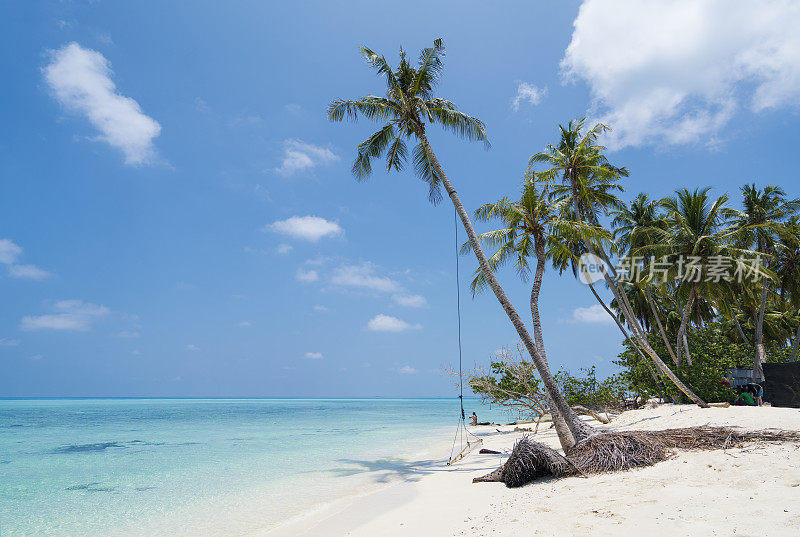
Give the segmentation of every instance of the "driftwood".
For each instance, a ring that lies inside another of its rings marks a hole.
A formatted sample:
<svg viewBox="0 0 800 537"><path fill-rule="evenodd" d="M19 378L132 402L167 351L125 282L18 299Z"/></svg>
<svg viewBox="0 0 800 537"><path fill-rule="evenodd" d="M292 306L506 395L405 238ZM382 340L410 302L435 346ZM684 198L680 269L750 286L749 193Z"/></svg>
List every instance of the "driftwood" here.
<svg viewBox="0 0 800 537"><path fill-rule="evenodd" d="M593 435L578 443L564 455L526 436L516 443L508 459L503 466L487 475L474 479L473 482L503 482L509 487L521 486L544 476L562 477L623 470L652 465L672 457L675 449L700 450L729 449L751 441L794 442L800 443L800 432L776 430L744 431L729 427L718 427L703 426L659 431L631 431L603 432Z"/></svg>
<svg viewBox="0 0 800 537"><path fill-rule="evenodd" d="M610 419L608 418L608 414L602 415L594 410L580 405L576 405L571 408L578 414L588 415L601 423L606 424L610 423Z"/></svg>

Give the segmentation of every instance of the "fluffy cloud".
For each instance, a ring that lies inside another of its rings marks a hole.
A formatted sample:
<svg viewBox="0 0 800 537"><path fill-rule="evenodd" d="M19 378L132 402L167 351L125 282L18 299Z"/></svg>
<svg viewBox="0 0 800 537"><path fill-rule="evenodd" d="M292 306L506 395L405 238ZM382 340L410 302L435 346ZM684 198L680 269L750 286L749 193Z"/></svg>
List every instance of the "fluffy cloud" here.
<svg viewBox="0 0 800 537"><path fill-rule="evenodd" d="M14 263L22 252L22 248L9 239L0 239L0 263L5 264L9 264Z"/></svg>
<svg viewBox="0 0 800 537"><path fill-rule="evenodd" d="M301 282L308 283L312 283L318 281L319 277L318 273L314 270L307 270L299 269L296 273L296 279Z"/></svg>
<svg viewBox="0 0 800 537"><path fill-rule="evenodd" d="M419 324L412 325L404 321L394 317L383 314L378 314L369 321L367 325L367 328L372 331L385 332L401 332L409 330L415 330L423 327Z"/></svg>
<svg viewBox="0 0 800 537"><path fill-rule="evenodd" d="M520 82L517 88L517 92L511 103L511 107L514 112L518 111L522 103L526 102L532 105L538 105L547 94L547 88L540 88L532 84L524 82Z"/></svg>
<svg viewBox="0 0 800 537"><path fill-rule="evenodd" d="M306 216L294 216L285 220L277 221L272 224L267 226L264 230L271 231L312 242L316 242L325 237L338 236L343 234L344 230L340 227L338 223L315 216L308 215Z"/></svg>
<svg viewBox="0 0 800 537"><path fill-rule="evenodd" d="M123 152L127 164L137 165L151 163L155 155L153 141L160 133L161 127L157 121L143 113L136 101L119 93L113 80L110 63L100 52L84 48L74 42L51 52L51 62L43 70L45 79L57 100L67 109L84 115L99 132L98 138Z"/></svg>
<svg viewBox="0 0 800 537"><path fill-rule="evenodd" d="M293 246L286 244L281 244L276 248L276 252L281 255L283 255L287 254L293 250Z"/></svg>
<svg viewBox="0 0 800 537"><path fill-rule="evenodd" d="M754 112L781 107L796 107L800 89L800 5L790 0L766 0L759 2L731 2L727 0L585 0L574 23L573 35L561 64L566 78L586 80L591 90L596 118L614 128L604 141L613 149L651 144L679 144L706 140L710 142L744 105Z"/></svg>
<svg viewBox="0 0 800 537"><path fill-rule="evenodd" d="M587 307L578 307L573 310L572 315L573 320L586 323L607 323L614 324L614 321L603 308L603 307L598 304Z"/></svg>
<svg viewBox="0 0 800 537"><path fill-rule="evenodd" d="M8 269L9 275L14 278L39 280L52 277L52 273L39 268L34 265L10 265Z"/></svg>
<svg viewBox="0 0 800 537"><path fill-rule="evenodd" d="M46 330L81 331L89 330L95 321L109 314L110 310L104 306L85 302L78 300L63 300L55 303L52 308L53 313L36 316L24 316L20 323L20 329L25 331Z"/></svg>
<svg viewBox="0 0 800 537"><path fill-rule="evenodd" d="M16 339L12 339L4 337L0 338L0 347L7 346L15 346L19 345L20 341Z"/></svg>
<svg viewBox="0 0 800 537"><path fill-rule="evenodd" d="M417 374L418 370L408 365L401 366L403 367L398 368L398 373L403 374Z"/></svg>
<svg viewBox="0 0 800 537"><path fill-rule="evenodd" d="M307 352L304 354L305 358L306 358L314 360L318 360L323 358L323 354L319 352Z"/></svg>
<svg viewBox="0 0 800 537"><path fill-rule="evenodd" d="M425 297L421 295L399 294L392 297L395 302L400 305L406 307L421 308L426 306L427 302Z"/></svg>
<svg viewBox="0 0 800 537"><path fill-rule="evenodd" d="M296 172L309 170L320 165L324 165L339 160L339 157L329 149L317 146L295 139L289 139L284 142L284 156L280 167L275 170L282 175L287 176L295 174Z"/></svg>
<svg viewBox="0 0 800 537"><path fill-rule="evenodd" d="M0 264L8 265L8 273L10 277L15 278L31 279L38 280L47 278L54 276L49 272L39 268L34 265L20 265L14 264L22 254L22 248L9 239L0 239Z"/></svg>
<svg viewBox="0 0 800 537"><path fill-rule="evenodd" d="M345 265L335 269L331 278L331 283L339 286L388 293L402 292L402 286L397 282L387 277L377 275L374 266L370 263L363 263L360 265Z"/></svg>
<svg viewBox="0 0 800 537"><path fill-rule="evenodd" d="M199 347L193 344L187 344L186 347L187 350L192 351L198 351L199 349Z"/></svg>

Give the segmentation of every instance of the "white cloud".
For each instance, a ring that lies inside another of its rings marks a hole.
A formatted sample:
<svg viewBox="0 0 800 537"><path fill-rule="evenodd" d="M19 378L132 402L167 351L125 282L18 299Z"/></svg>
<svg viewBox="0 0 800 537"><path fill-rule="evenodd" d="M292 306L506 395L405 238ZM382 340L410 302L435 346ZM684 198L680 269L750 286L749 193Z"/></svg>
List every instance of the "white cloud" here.
<svg viewBox="0 0 800 537"><path fill-rule="evenodd" d="M342 235L344 231L336 222L327 220L320 217L308 215L309 216L294 216L285 220L277 221L272 224L267 226L264 230L272 231L293 237L294 238L315 242L325 237Z"/></svg>
<svg viewBox="0 0 800 537"><path fill-rule="evenodd" d="M9 264L14 263L22 252L22 248L9 239L0 239L0 263L5 264Z"/></svg>
<svg viewBox="0 0 800 537"><path fill-rule="evenodd" d="M281 244L276 248L276 252L281 255L283 255L287 254L293 250L293 246L286 244Z"/></svg>
<svg viewBox="0 0 800 537"><path fill-rule="evenodd" d="M118 333L118 337L120 338L127 339L133 339L141 337L139 332L131 331L122 331Z"/></svg>
<svg viewBox="0 0 800 537"><path fill-rule="evenodd" d="M395 302L400 305L406 307L421 308L426 306L427 302L424 296L418 295L401 294L399 295L395 295L392 297Z"/></svg>
<svg viewBox="0 0 800 537"><path fill-rule="evenodd" d="M12 339L5 337L1 338L0 339L0 347L7 346L15 346L19 345L20 341L16 339Z"/></svg>
<svg viewBox="0 0 800 537"><path fill-rule="evenodd" d="M33 265L10 265L8 268L8 272L11 277L15 278L39 280L49 278L53 276L53 274Z"/></svg>
<svg viewBox="0 0 800 537"><path fill-rule="evenodd" d="M9 239L0 239L0 264L4 264L8 265L8 274L13 278L31 279L38 280L45 279L53 276L53 274L33 265L20 265L14 264L22 254L22 248L18 245Z"/></svg>
<svg viewBox="0 0 800 537"><path fill-rule="evenodd" d="M511 103L511 107L514 112L518 111L522 103L526 102L532 105L538 105L547 94L547 87L541 88L526 82L520 82L517 88L517 92Z"/></svg>
<svg viewBox="0 0 800 537"><path fill-rule="evenodd" d="M573 320L585 323L607 323L614 324L614 321L608 313L598 304L592 306L575 308L572 313Z"/></svg>
<svg viewBox="0 0 800 537"><path fill-rule="evenodd" d="M314 305L313 308L314 311L320 312L324 312L328 311L328 308L322 305Z"/></svg>
<svg viewBox="0 0 800 537"><path fill-rule="evenodd" d="M199 347L193 344L187 344L186 347L187 350L192 351L196 351L200 350Z"/></svg>
<svg viewBox="0 0 800 537"><path fill-rule="evenodd" d="M310 283L318 281L319 277L318 273L314 270L310 270L298 269L296 273L296 279L301 282Z"/></svg>
<svg viewBox="0 0 800 537"><path fill-rule="evenodd" d="M387 277L377 275L373 264L367 262L360 265L345 265L335 269L331 278L331 283L339 286L353 288L369 290L387 293L395 293L402 292L402 286L395 281Z"/></svg>
<svg viewBox="0 0 800 537"><path fill-rule="evenodd" d="M44 358L44 355L40 354L36 354L29 357L29 360L36 361L40 360Z"/></svg>
<svg viewBox="0 0 800 537"><path fill-rule="evenodd" d="M423 328L420 324L412 325L404 321L394 317L383 314L378 314L368 322L367 327L370 331L389 332L401 332L409 330L414 330Z"/></svg>
<svg viewBox="0 0 800 537"><path fill-rule="evenodd" d="M339 157L329 149L321 147L295 139L289 139L284 141L284 156L280 167L276 168L277 172L283 175L288 176L300 171L309 170L317 166L327 164L339 160Z"/></svg>
<svg viewBox="0 0 800 537"><path fill-rule="evenodd" d="M318 360L323 358L323 354L319 352L306 352L304 355L306 358L314 360Z"/></svg>
<svg viewBox="0 0 800 537"><path fill-rule="evenodd" d="M398 373L403 374L417 374L418 370L408 365L401 366L403 367L398 368Z"/></svg>
<svg viewBox="0 0 800 537"><path fill-rule="evenodd" d="M51 62L43 70L44 76L56 99L67 109L84 115L99 132L98 138L119 149L123 152L127 164L137 165L151 163L155 155L153 141L160 133L161 127L157 121L143 113L137 101L119 93L113 80L110 62L99 52L81 47L78 43L73 42L51 52Z"/></svg>
<svg viewBox="0 0 800 537"><path fill-rule="evenodd" d="M252 325L252 323L248 321L243 321L239 323L240 328L241 327L251 327Z"/></svg>
<svg viewBox="0 0 800 537"><path fill-rule="evenodd" d="M727 0L650 0L585 0L574 22L574 31L561 65L566 78L586 80L594 100L593 112L597 120L608 124L615 130L603 140L611 149L652 144L679 144L707 140L713 143L718 134L744 105L754 112L783 107L796 107L800 90L800 4L789 0L764 0L760 2L731 2Z"/></svg>
<svg viewBox="0 0 800 537"><path fill-rule="evenodd" d="M52 308L54 313L35 316L26 316L21 319L20 329L26 331L45 330L88 331L96 320L109 314L110 310L104 306L85 302L78 300L63 300L55 303Z"/></svg>

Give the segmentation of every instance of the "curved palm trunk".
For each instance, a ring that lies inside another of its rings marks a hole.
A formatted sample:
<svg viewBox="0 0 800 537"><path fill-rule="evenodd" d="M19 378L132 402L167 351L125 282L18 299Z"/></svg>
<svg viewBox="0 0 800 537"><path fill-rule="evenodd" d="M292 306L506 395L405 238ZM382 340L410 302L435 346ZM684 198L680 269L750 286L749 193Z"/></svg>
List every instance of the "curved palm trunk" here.
<svg viewBox="0 0 800 537"><path fill-rule="evenodd" d="M511 321L532 359L543 382L545 389L552 401L553 405L552 412L561 414L573 435L575 441L579 442L593 434L594 430L580 419L568 404L558 388L546 362L541 355L533 339L528 332L520 316L511 303L495 276L482 249L472 224L457 194L442 168L428 141L422 127L417 134L426 152L429 156L433 167L446 190L462 222L481 269L488 283L505 312ZM573 446L562 446L566 450Z"/></svg>
<svg viewBox="0 0 800 537"><path fill-rule="evenodd" d="M745 345L750 346L751 344L749 340L746 336L741 326L735 313L735 311L732 315L735 325L737 328L739 334L745 344Z"/></svg>
<svg viewBox="0 0 800 537"><path fill-rule="evenodd" d="M537 259L537 264L531 294L530 303L534 336L536 345L543 360L545 367L550 371L543 339L543 334L538 304L538 301L545 269L545 259L544 246L539 239L535 239L535 252ZM553 423L562 446L571 446L575 444L575 439L563 417L558 413L553 413ZM549 404L552 409L553 403L550 399Z"/></svg>
<svg viewBox="0 0 800 537"><path fill-rule="evenodd" d="M791 361L798 361L798 348L800 348L800 324L798 324L798 328L794 340L792 347L793 347L791 358Z"/></svg>
<svg viewBox="0 0 800 537"><path fill-rule="evenodd" d="M678 364L678 360L674 350L670 342L662 323L650 291L647 287L645 291L646 298L651 309L661 336L670 355L677 365Z"/></svg>
<svg viewBox="0 0 800 537"><path fill-rule="evenodd" d="M657 385L661 384L659 379L653 370L649 360L642 351L624 327L617 316L610 310L594 288L593 284L589 283L590 290L595 298L608 315L613 319L626 340L628 340L639 356L647 365L648 370Z"/></svg>
<svg viewBox="0 0 800 537"><path fill-rule="evenodd" d="M618 303L625 319L645 353L649 355L658 369L670 379L681 392L700 407L708 408L708 404L701 399L681 381L661 359L649 343L644 332L634 314L626 295L618 289L616 283L606 271L603 272L604 279ZM573 193L573 204L576 215L580 220L585 221L578 200L578 189L576 177L569 176ZM588 241L584 241L585 246L590 254L597 255L594 246ZM601 252L604 259L613 270L613 266L609 261L605 252Z"/></svg>
<svg viewBox="0 0 800 537"><path fill-rule="evenodd" d="M679 368L682 360L681 347L685 334L689 317L696 292L696 284L693 282L691 287L690 294L681 316L681 323L678 331L676 344L677 352L677 359L676 364ZM691 366L691 358L688 351L688 345L685 345L686 349L686 355L687 363Z"/></svg>
<svg viewBox="0 0 800 537"><path fill-rule="evenodd" d="M762 364L766 361L765 349L763 343L763 326L765 314L768 288L766 280L763 283L761 299L758 316L756 320L755 335L755 349L753 367L753 376L755 382L762 381L764 377Z"/></svg>

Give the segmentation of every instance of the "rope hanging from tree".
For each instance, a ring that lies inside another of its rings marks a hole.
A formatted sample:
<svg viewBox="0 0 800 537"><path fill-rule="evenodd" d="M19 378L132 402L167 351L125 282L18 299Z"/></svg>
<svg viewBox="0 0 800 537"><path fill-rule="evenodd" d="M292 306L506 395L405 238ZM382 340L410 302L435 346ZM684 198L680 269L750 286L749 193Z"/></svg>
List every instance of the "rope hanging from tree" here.
<svg viewBox="0 0 800 537"><path fill-rule="evenodd" d="M457 316L458 338L459 382L459 393L458 397L460 405L460 415L449 459L447 463L448 466L464 458L473 449L478 445L482 444L482 440L473 434L467 429L465 419L466 419L463 398L463 374L460 299L459 249L457 212L454 206L455 257L455 264L457 295ZM459 451L455 454L455 449L456 443L460 438ZM469 436L476 438L471 443L469 440Z"/></svg>

